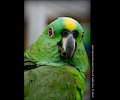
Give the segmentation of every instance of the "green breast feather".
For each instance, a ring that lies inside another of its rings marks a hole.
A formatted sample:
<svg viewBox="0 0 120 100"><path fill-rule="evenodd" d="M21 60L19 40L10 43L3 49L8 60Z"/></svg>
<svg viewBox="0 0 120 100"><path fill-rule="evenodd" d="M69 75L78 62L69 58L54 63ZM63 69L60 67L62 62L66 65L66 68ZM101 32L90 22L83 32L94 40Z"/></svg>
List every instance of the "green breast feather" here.
<svg viewBox="0 0 120 100"><path fill-rule="evenodd" d="M67 17L60 17L54 21L47 26L42 35L40 35L36 41L24 52L24 70L25 68L24 75L24 99L27 100L82 100L84 95L85 85L85 75L84 75L87 70L88 64L88 60L86 52L83 44L82 41L84 33L82 28L80 24L75 20L71 18Z"/></svg>

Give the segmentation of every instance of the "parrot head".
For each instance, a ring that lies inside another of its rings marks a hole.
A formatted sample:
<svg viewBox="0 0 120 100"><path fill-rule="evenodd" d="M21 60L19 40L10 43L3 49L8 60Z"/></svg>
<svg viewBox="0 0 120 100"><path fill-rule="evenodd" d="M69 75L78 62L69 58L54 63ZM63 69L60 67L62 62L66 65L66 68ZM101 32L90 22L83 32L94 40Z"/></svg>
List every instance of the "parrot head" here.
<svg viewBox="0 0 120 100"><path fill-rule="evenodd" d="M67 64L73 65L74 66L80 70L84 72L86 71L88 62L87 60L88 60L86 52L83 44L82 41L84 37L84 32L82 26L75 20L69 17L59 17L48 25L41 36L38 38L35 44L38 52L36 56L34 57L38 57L36 61L39 65L46 65L61 66Z"/></svg>

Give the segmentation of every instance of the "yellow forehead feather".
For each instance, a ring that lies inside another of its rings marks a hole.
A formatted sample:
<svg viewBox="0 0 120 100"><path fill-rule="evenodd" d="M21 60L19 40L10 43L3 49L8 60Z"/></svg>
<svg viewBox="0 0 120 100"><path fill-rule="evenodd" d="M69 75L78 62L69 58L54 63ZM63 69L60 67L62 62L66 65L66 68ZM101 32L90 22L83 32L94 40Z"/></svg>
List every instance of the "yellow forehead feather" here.
<svg viewBox="0 0 120 100"><path fill-rule="evenodd" d="M78 29L77 28L77 24L76 26L75 20L74 20L71 18L64 18L63 21L64 26L65 24L65 28L71 31Z"/></svg>

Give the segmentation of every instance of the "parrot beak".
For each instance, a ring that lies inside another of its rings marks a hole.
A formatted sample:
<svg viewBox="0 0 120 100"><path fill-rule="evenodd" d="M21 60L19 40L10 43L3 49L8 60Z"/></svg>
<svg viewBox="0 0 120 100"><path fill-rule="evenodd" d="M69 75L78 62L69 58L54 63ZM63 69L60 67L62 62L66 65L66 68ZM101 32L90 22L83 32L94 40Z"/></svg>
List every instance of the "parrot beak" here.
<svg viewBox="0 0 120 100"><path fill-rule="evenodd" d="M66 37L63 37L62 40L62 47L64 56L66 56L67 62L72 58L75 48L75 39L74 39L72 34L70 34Z"/></svg>

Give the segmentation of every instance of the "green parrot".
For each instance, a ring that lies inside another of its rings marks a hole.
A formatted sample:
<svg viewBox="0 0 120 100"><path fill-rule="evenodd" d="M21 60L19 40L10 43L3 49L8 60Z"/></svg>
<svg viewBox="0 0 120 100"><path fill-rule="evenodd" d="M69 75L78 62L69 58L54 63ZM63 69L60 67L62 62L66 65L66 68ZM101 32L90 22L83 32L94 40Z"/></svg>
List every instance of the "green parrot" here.
<svg viewBox="0 0 120 100"><path fill-rule="evenodd" d="M44 31L38 38L37 40L33 42L29 48L25 50L24 55L24 100L83 100L85 87L85 72L87 71L88 65L88 59L86 51L82 41L84 36L84 32L83 29L79 23L75 19L68 17L59 17L48 25Z"/></svg>

